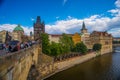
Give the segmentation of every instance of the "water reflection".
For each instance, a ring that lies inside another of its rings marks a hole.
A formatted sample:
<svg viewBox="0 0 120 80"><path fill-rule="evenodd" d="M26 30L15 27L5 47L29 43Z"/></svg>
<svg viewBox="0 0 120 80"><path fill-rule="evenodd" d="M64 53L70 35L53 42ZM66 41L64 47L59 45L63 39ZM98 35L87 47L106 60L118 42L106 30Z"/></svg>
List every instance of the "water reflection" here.
<svg viewBox="0 0 120 80"><path fill-rule="evenodd" d="M69 69L58 73L52 76L45 80L120 80L120 53L118 52L116 53L112 53L101 56L93 59L89 61L78 65ZM115 48L118 50L120 50L120 47Z"/></svg>

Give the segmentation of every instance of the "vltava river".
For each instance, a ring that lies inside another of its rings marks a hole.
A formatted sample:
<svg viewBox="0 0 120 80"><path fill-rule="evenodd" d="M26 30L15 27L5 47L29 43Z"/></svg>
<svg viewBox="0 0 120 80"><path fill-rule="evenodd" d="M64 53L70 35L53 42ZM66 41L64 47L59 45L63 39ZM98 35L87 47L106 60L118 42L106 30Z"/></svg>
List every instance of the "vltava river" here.
<svg viewBox="0 0 120 80"><path fill-rule="evenodd" d="M94 59L88 61L81 64L75 66L64 71L58 73L44 80L120 80L120 52L113 52L115 53L106 54L102 56L94 58ZM120 47L118 47L115 49L120 51Z"/></svg>

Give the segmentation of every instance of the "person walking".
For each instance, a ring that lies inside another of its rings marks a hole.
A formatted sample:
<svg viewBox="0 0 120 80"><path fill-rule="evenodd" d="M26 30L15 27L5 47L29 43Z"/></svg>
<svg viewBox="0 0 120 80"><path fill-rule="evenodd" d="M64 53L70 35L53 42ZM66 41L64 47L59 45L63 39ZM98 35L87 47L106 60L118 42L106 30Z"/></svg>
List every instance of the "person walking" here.
<svg viewBox="0 0 120 80"><path fill-rule="evenodd" d="M10 45L6 44L5 49L6 53L9 53L9 46Z"/></svg>

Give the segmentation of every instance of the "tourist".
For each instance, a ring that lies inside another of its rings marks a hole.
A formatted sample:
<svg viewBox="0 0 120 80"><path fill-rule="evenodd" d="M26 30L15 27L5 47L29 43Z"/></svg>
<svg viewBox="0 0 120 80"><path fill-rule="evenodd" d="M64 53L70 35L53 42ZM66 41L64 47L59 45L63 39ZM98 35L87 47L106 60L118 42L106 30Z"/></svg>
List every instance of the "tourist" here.
<svg viewBox="0 0 120 80"><path fill-rule="evenodd" d="M10 52L9 51L9 46L10 45L6 44L5 49L6 53Z"/></svg>
<svg viewBox="0 0 120 80"><path fill-rule="evenodd" d="M20 45L21 49L24 49L24 46L23 41Z"/></svg>
<svg viewBox="0 0 120 80"><path fill-rule="evenodd" d="M17 46L17 47L18 52L21 48L20 43L18 43Z"/></svg>
<svg viewBox="0 0 120 80"><path fill-rule="evenodd" d="M8 50L9 48L9 52L13 51L12 50L12 48L10 44Z"/></svg>
<svg viewBox="0 0 120 80"><path fill-rule="evenodd" d="M3 47L4 51L6 48L6 44L4 42Z"/></svg>

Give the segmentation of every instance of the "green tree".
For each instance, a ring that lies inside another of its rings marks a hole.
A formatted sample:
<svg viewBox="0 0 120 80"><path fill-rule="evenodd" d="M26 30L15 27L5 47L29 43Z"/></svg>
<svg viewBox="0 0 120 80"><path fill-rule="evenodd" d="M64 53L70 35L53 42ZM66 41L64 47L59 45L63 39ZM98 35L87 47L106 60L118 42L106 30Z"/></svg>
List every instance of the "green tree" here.
<svg viewBox="0 0 120 80"><path fill-rule="evenodd" d="M97 43L93 45L93 50L96 51L100 51L102 47L102 45L98 43Z"/></svg>
<svg viewBox="0 0 120 80"><path fill-rule="evenodd" d="M49 38L48 34L44 33L41 34L42 42L42 52L46 54L50 54L51 52L50 47Z"/></svg>
<svg viewBox="0 0 120 80"><path fill-rule="evenodd" d="M76 52L81 52L79 53L85 54L88 50L86 46L82 41L81 43L77 43L75 49Z"/></svg>
<svg viewBox="0 0 120 80"><path fill-rule="evenodd" d="M59 41L63 48L64 49L63 52L66 53L70 52L72 49L74 44L71 37L70 38L67 34L63 33L61 39L60 37L60 41Z"/></svg>
<svg viewBox="0 0 120 80"><path fill-rule="evenodd" d="M53 56L57 56L61 54L62 54L63 50L62 46L61 45L61 44L53 42L52 42L50 47L51 51L51 54L49 55Z"/></svg>

